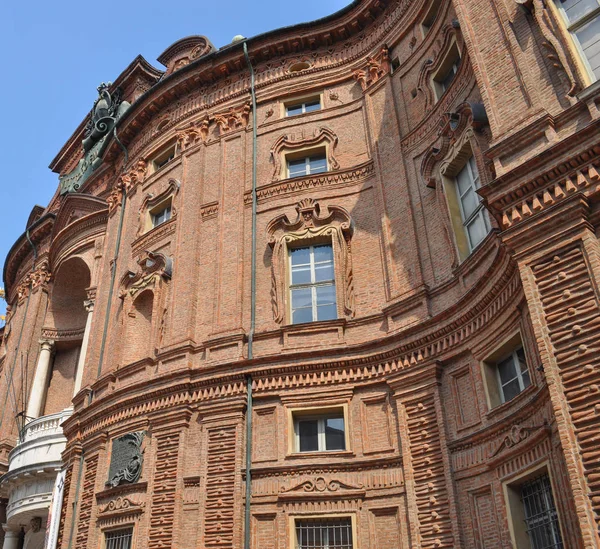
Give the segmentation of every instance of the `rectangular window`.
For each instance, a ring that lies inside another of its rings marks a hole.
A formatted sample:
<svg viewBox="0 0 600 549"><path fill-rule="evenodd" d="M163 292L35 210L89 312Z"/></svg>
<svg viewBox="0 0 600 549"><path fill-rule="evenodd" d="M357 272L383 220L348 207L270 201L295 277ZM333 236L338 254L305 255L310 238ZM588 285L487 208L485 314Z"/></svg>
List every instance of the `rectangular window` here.
<svg viewBox="0 0 600 549"><path fill-rule="evenodd" d="M531 381L525 356L524 349L521 347L514 351L506 358L497 363L498 378L503 402L507 402L515 397L531 384Z"/></svg>
<svg viewBox="0 0 600 549"><path fill-rule="evenodd" d="M325 154L316 154L318 155L308 156L301 158L292 160L288 159L287 161L288 177L290 178L327 172L327 162Z"/></svg>
<svg viewBox="0 0 600 549"><path fill-rule="evenodd" d="M286 116L293 116L320 110L321 108L321 104L320 97L305 99L303 102L287 104L285 106L285 112Z"/></svg>
<svg viewBox="0 0 600 549"><path fill-rule="evenodd" d="M289 249L290 282L289 286L291 309L291 324L310 322L337 319L337 309L333 251L331 244Z"/></svg>
<svg viewBox="0 0 600 549"><path fill-rule="evenodd" d="M351 518L329 518L327 519L299 519L295 521L296 537L296 549L354 549Z"/></svg>
<svg viewBox="0 0 600 549"><path fill-rule="evenodd" d="M557 4L567 24L568 30L572 35L581 54L595 80L600 79L600 0L557 0Z"/></svg>
<svg viewBox="0 0 600 549"><path fill-rule="evenodd" d="M450 86L455 76L458 71L460 64L460 57L453 62L445 76L439 81L442 93L446 91Z"/></svg>
<svg viewBox="0 0 600 549"><path fill-rule="evenodd" d="M438 101L450 86L458 72L461 63L461 59L457 44L453 43L447 52L441 64L433 77L433 85L437 101Z"/></svg>
<svg viewBox="0 0 600 549"><path fill-rule="evenodd" d="M167 221L171 218L171 203L169 205L159 210L154 213L151 213L152 221L152 226L155 227Z"/></svg>
<svg viewBox="0 0 600 549"><path fill-rule="evenodd" d="M441 0L433 0L429 9L425 17L422 22L423 36L426 36L430 29L433 25L439 13L441 5Z"/></svg>
<svg viewBox="0 0 600 549"><path fill-rule="evenodd" d="M548 473L542 475L521 485L521 498L527 534L529 538L532 549L562 549L563 547L557 513L553 498L550 480Z"/></svg>
<svg viewBox="0 0 600 549"><path fill-rule="evenodd" d="M346 449L345 436L345 425L343 411L339 410L326 414L307 416L299 414L294 414L294 428L296 440L295 449L296 452L309 452L342 451Z"/></svg>
<svg viewBox="0 0 600 549"><path fill-rule="evenodd" d="M464 167L457 175L456 180L461 216L463 224L471 251L484 239L491 229L489 219L482 202L476 191L480 186L480 180L474 157L472 156Z"/></svg>
<svg viewBox="0 0 600 549"><path fill-rule="evenodd" d="M157 155L152 161L152 165L155 171L160 169L170 162L175 158L176 150L176 145L174 144L165 150Z"/></svg>
<svg viewBox="0 0 600 549"><path fill-rule="evenodd" d="M132 545L132 541L133 529L129 528L105 533L105 549L131 549Z"/></svg>

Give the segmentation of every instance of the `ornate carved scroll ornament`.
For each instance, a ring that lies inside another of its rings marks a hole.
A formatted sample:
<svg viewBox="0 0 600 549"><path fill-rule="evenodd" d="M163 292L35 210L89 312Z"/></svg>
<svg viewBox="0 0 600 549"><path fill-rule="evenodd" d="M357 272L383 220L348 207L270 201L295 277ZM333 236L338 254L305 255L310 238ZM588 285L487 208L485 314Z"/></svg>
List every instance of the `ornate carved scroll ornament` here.
<svg viewBox="0 0 600 549"><path fill-rule="evenodd" d="M332 240L336 278L336 286L341 294L344 314L353 318L355 311L355 303L351 249L350 242L353 232L353 224L349 213L343 208L336 206L327 206L327 213L321 216L320 205L310 197L302 200L296 205L297 219L291 223L285 214L276 217L267 225L268 242L272 249L271 274L272 272L271 295L274 320L278 323L283 323L285 319L286 287L286 260L288 246L294 242L308 241L327 236Z"/></svg>
<svg viewBox="0 0 600 549"><path fill-rule="evenodd" d="M364 486L360 484L356 486L348 484L338 480L327 480L323 477L318 477L313 480L307 480L287 488L282 487L280 491L283 493L287 493L297 491L312 493L337 492L341 490L363 490Z"/></svg>
<svg viewBox="0 0 600 549"><path fill-rule="evenodd" d="M214 114L210 120L215 122L219 128L220 136L227 132L242 128L246 128L248 125L250 114L252 109L250 103L246 103L237 107L232 107L223 112Z"/></svg>
<svg viewBox="0 0 600 549"><path fill-rule="evenodd" d="M137 274L129 271L121 278L121 287L120 298L124 299L128 293L132 297L144 289L154 285L162 279L167 280L171 280L173 264L172 259L163 254L146 251L142 255L138 262L139 268Z"/></svg>
<svg viewBox="0 0 600 549"><path fill-rule="evenodd" d="M557 35L556 27L553 21L546 4L546 0L514 0L532 15L537 23L544 40L541 45L547 52L547 57L555 68L566 77L568 90L566 95L569 97L574 97L581 87L576 78L575 73L566 54L563 46Z"/></svg>
<svg viewBox="0 0 600 549"><path fill-rule="evenodd" d="M516 424L511 427L509 434L505 436L494 452L490 453L490 458L494 457L504 450L509 449L517 445L527 439L532 433L541 429L550 429L549 425L545 422L541 425L533 426L529 427Z"/></svg>
<svg viewBox="0 0 600 549"><path fill-rule="evenodd" d="M199 143L205 143L207 140L209 132L210 122L209 118L207 117L200 120L192 122L182 127L177 130L177 137L178 147L181 152Z"/></svg>
<svg viewBox="0 0 600 549"><path fill-rule="evenodd" d="M389 51L387 46L383 46L375 55L366 57L366 64L363 68L354 70L353 72L353 76L359 83L363 91L389 73L391 69L391 65L389 57Z"/></svg>
<svg viewBox="0 0 600 549"><path fill-rule="evenodd" d="M120 443L125 444L129 454L129 459L126 465L115 473L111 477L106 483L106 486L115 487L125 483L134 483L138 481L141 475L143 462L143 455L142 444L145 432L141 431L127 434L117 439ZM113 461L115 458L113 445Z"/></svg>
<svg viewBox="0 0 600 549"><path fill-rule="evenodd" d="M278 138L273 145L270 152L274 165L274 169L272 177L272 181L277 181L282 178L282 151L287 151L292 152L296 150L317 146L324 143L328 143L327 152L327 158L330 171L339 169L339 164L336 159L335 155L335 151L338 141L337 135L330 129L325 127L321 127L315 131L312 136L306 137L303 132L299 135L283 135Z"/></svg>
<svg viewBox="0 0 600 549"><path fill-rule="evenodd" d="M144 506L144 502L138 503L126 497L118 497L115 499L110 501L105 507L100 510L100 514L124 513L129 512L141 511Z"/></svg>
<svg viewBox="0 0 600 549"><path fill-rule="evenodd" d="M174 202L181 186L180 182L176 179L171 178L168 182L166 188L158 194L149 193L145 195L138 211L138 222L137 237L141 236L144 232L146 228L146 220L149 210L172 196L171 211L171 219L175 219L177 216L177 209Z"/></svg>

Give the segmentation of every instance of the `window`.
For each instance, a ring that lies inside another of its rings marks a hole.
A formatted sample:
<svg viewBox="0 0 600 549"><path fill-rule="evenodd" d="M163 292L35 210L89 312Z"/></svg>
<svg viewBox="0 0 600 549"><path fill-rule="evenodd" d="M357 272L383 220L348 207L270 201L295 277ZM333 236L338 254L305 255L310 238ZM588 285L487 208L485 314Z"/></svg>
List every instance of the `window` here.
<svg viewBox="0 0 600 549"><path fill-rule="evenodd" d="M544 468L533 473L528 473L526 477L521 479L506 486L507 490L506 494L513 528L511 532L516 549L563 549L558 515L553 496L551 482L546 466Z"/></svg>
<svg viewBox="0 0 600 549"><path fill-rule="evenodd" d="M595 81L600 77L600 0L556 0L560 10L567 24L567 28L572 35L576 44L579 49L583 59Z"/></svg>
<svg viewBox="0 0 600 549"><path fill-rule="evenodd" d="M476 194L476 190L480 187L480 180L474 157L472 155L466 164L456 177L457 192L460 209L461 217L468 241L470 252L484 239L491 229L489 220L480 197Z"/></svg>
<svg viewBox="0 0 600 549"><path fill-rule="evenodd" d="M304 101L300 102L285 104L285 116L293 116L320 110L321 108L321 104L320 97L316 97L312 98L306 99Z"/></svg>
<svg viewBox="0 0 600 549"><path fill-rule="evenodd" d="M433 83L437 99L439 100L452 83L460 67L461 60L458 48L455 41L450 48L439 68L433 78Z"/></svg>
<svg viewBox="0 0 600 549"><path fill-rule="evenodd" d="M434 23L437 18L441 5L441 0L433 0L430 7L421 24L424 38L425 37Z"/></svg>
<svg viewBox="0 0 600 549"><path fill-rule="evenodd" d="M501 391L503 402L507 402L515 397L531 384L529 372L525 356L524 349L521 347L514 351L506 358L497 363L497 369L499 384Z"/></svg>
<svg viewBox="0 0 600 549"><path fill-rule="evenodd" d="M105 533L105 549L131 549L132 545L132 541L133 529L129 528Z"/></svg>
<svg viewBox="0 0 600 549"><path fill-rule="evenodd" d="M353 544L352 525L351 518L308 519L298 519L295 522L296 538L296 549L353 549Z"/></svg>
<svg viewBox="0 0 600 549"><path fill-rule="evenodd" d="M152 164L154 171L157 171L173 160L175 158L176 150L176 146L174 143L165 150L160 153L152 160Z"/></svg>
<svg viewBox="0 0 600 549"><path fill-rule="evenodd" d="M327 244L289 249L289 263L290 279L289 288L291 308L291 324L337 319L336 287L334 276L334 266L333 249L331 244Z"/></svg>
<svg viewBox="0 0 600 549"><path fill-rule="evenodd" d="M294 159L288 159L287 162L288 176L289 178L314 174L322 173L327 171L327 162L325 154L315 154L315 155Z"/></svg>
<svg viewBox="0 0 600 549"><path fill-rule="evenodd" d="M342 409L331 410L327 413L318 415L305 415L300 412L294 413L295 452L318 452L342 450L346 449L344 414Z"/></svg>
<svg viewBox="0 0 600 549"><path fill-rule="evenodd" d="M155 227L167 221L171 218L171 206L170 202L167 206L161 207L155 211L151 212L152 226Z"/></svg>

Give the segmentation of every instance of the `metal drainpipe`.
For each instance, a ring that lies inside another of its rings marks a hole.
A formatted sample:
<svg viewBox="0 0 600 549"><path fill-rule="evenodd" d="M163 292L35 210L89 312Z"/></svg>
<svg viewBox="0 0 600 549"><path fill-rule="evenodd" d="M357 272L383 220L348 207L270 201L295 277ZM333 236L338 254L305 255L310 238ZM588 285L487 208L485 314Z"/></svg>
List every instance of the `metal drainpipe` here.
<svg viewBox="0 0 600 549"><path fill-rule="evenodd" d="M122 235L127 197L126 193L124 189L117 235L114 257L112 262L111 275L111 280L109 288L109 293L101 344L97 373L97 379L101 374L107 337L108 327L110 319L111 308L117 269L117 264ZM121 173L123 172L128 162L128 152L126 148L117 137L116 126L113 129L113 136L115 140L124 152L124 161ZM93 398L93 394L91 391L88 397L88 404L90 404Z"/></svg>
<svg viewBox="0 0 600 549"><path fill-rule="evenodd" d="M18 352L21 344L24 327L27 317L31 294L29 290L27 297L26 305L24 313L21 327L15 352L13 363L11 367L9 384L7 386L7 391L3 407L2 408L2 414L0 418L0 426L2 425L7 402L12 384L12 375L18 356ZM31 272L35 272L35 265L38 255L37 249L30 237L30 228L27 228L25 235L27 240L31 246L33 251L33 259ZM19 429L19 440L21 437ZM26 407L26 403L22 404Z"/></svg>
<svg viewBox="0 0 600 549"><path fill-rule="evenodd" d="M255 73L249 57L246 40L243 44L244 55L250 72L251 80L252 114L252 229L251 262L251 321L248 339L248 359L253 360L253 342L255 330L256 310L256 233L257 199L256 193L257 177L257 123L255 81ZM247 382L246 440L246 482L244 544L244 549L250 549L251 490L252 440L252 409L253 405L252 388L252 375L247 375Z"/></svg>

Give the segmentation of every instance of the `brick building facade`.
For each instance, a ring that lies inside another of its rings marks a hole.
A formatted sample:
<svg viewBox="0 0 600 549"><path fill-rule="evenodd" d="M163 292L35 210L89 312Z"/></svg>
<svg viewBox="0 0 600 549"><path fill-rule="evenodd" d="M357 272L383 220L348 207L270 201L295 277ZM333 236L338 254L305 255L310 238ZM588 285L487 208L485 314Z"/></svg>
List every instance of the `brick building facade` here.
<svg viewBox="0 0 600 549"><path fill-rule="evenodd" d="M600 4L595 0L357 0L333 16L216 48L203 36L183 38L159 56L164 73L138 56L113 83L101 85L93 109L50 165L61 181L48 207L36 207L5 262L4 277L9 309L0 356L0 455L6 549L19 548L22 525L31 541L41 517L51 549L271 549L600 548L600 294L600 224L599 52Z"/></svg>

